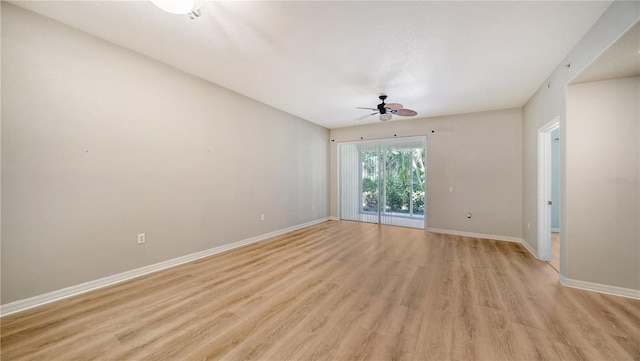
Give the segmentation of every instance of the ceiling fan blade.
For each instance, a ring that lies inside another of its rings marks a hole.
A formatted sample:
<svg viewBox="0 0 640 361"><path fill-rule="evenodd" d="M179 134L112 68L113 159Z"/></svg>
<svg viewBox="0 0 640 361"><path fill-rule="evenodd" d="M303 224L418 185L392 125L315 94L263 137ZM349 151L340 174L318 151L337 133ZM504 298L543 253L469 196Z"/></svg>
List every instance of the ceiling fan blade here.
<svg viewBox="0 0 640 361"><path fill-rule="evenodd" d="M354 120L354 121L358 121L374 115L378 114L378 112L374 112L374 113L367 114Z"/></svg>
<svg viewBox="0 0 640 361"><path fill-rule="evenodd" d="M413 110L409 109L398 109L395 113L396 115L403 116L413 116L417 115L417 112Z"/></svg>
<svg viewBox="0 0 640 361"><path fill-rule="evenodd" d="M403 105L398 103L387 103L386 105L385 103L385 108L395 110L399 110L403 108Z"/></svg>
<svg viewBox="0 0 640 361"><path fill-rule="evenodd" d="M375 108L363 107L356 107L356 109L363 109L375 111L377 111L379 110Z"/></svg>

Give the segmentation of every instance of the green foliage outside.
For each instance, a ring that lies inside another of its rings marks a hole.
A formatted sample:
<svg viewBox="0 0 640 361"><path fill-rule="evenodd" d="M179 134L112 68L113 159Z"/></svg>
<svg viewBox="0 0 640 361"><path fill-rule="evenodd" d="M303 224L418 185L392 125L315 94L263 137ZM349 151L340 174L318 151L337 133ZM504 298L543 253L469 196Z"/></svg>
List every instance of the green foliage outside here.
<svg viewBox="0 0 640 361"><path fill-rule="evenodd" d="M409 213L413 204L413 214L424 214L424 186L425 178L424 149L415 148L404 150L387 150L382 153L385 170L385 177L383 194L386 194L385 212ZM363 211L378 211L378 171L380 155L374 151L361 153L363 165Z"/></svg>

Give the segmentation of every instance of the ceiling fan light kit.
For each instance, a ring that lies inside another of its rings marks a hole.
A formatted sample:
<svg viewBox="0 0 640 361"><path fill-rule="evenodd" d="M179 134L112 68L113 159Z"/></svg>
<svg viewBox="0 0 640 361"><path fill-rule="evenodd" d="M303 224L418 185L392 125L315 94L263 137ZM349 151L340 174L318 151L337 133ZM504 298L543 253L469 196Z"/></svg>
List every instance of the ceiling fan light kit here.
<svg viewBox="0 0 640 361"><path fill-rule="evenodd" d="M398 103L385 103L385 101L388 96L383 94L379 96L381 103L375 108L361 107L357 107L357 109L375 110L376 112L366 115L357 119L357 120L378 114L381 121L386 121L391 120L394 114L400 116L413 116L417 115L417 112L413 110L403 108L403 105Z"/></svg>

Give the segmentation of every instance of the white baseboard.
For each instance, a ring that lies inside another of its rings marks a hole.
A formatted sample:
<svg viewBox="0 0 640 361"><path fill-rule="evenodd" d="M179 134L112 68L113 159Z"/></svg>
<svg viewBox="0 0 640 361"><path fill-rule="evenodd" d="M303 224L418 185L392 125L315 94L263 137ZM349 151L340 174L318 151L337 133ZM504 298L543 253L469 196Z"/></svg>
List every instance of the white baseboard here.
<svg viewBox="0 0 640 361"><path fill-rule="evenodd" d="M76 285L25 299L12 302L4 305L0 305L0 316L4 316L56 301L74 296L111 285L182 264L206 257L263 240L303 228L318 224L329 220L329 218L323 218L271 232L239 241L183 256L132 270Z"/></svg>
<svg viewBox="0 0 640 361"><path fill-rule="evenodd" d="M432 228L425 229L430 232L462 236L469 237L485 239L512 242L519 243L523 243L523 239L516 237L504 236L496 235L492 235L476 233L460 231L442 229Z"/></svg>
<svg viewBox="0 0 640 361"><path fill-rule="evenodd" d="M494 235L482 234L469 232L457 231L441 229L431 228L427 228L427 231L435 233L439 233L470 237L485 239L520 243L534 258L538 259L536 251L527 243L521 238L515 237Z"/></svg>
<svg viewBox="0 0 640 361"><path fill-rule="evenodd" d="M341 219L338 217L332 216L328 218L330 219L329 220L335 221L339 221Z"/></svg>
<svg viewBox="0 0 640 361"><path fill-rule="evenodd" d="M640 299L640 290L624 288L615 286L571 279L567 278L560 274L560 283L565 286L584 290L591 291L618 296L635 299Z"/></svg>
<svg viewBox="0 0 640 361"><path fill-rule="evenodd" d="M534 258L539 259L537 251L532 248L526 241L522 240L520 243Z"/></svg>

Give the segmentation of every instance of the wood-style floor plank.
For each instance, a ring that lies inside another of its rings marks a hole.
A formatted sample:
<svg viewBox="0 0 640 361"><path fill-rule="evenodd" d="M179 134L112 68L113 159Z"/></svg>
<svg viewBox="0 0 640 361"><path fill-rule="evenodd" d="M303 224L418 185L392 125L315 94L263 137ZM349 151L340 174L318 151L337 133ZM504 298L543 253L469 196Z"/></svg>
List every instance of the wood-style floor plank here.
<svg viewBox="0 0 640 361"><path fill-rule="evenodd" d="M331 221L105 288L0 318L0 359L10 360L402 360L640 360L640 301L559 286L557 274L548 263L537 261L519 244L431 233L415 229L342 221Z"/></svg>

